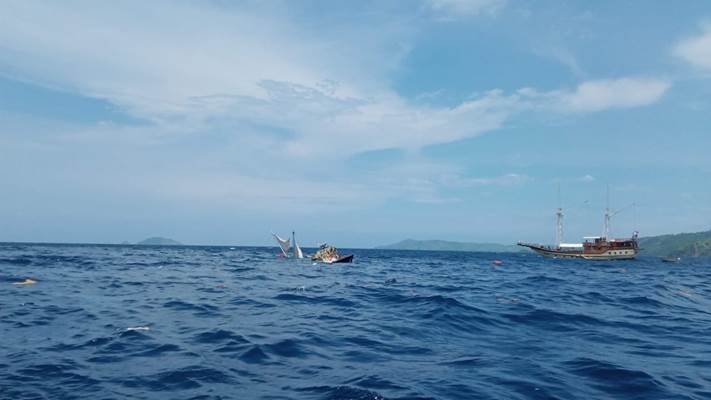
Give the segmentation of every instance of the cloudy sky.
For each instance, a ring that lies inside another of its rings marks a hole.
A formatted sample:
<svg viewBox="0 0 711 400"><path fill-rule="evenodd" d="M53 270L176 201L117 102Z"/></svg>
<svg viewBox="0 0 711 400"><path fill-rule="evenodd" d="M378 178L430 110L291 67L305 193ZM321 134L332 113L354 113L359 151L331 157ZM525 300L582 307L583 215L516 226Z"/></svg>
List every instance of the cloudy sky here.
<svg viewBox="0 0 711 400"><path fill-rule="evenodd" d="M105 242L137 241L156 234L195 244L270 244L269 233L297 231L306 246L327 240L341 246L367 247L407 238L497 242L552 241L558 184L566 214L566 240L600 232L607 185L613 209L626 208L613 219L613 232L621 237L638 228L642 235L711 229L711 4L707 1L553 1L527 2L515 0L304 1L184 2L6 1L0 14L0 241Z"/></svg>

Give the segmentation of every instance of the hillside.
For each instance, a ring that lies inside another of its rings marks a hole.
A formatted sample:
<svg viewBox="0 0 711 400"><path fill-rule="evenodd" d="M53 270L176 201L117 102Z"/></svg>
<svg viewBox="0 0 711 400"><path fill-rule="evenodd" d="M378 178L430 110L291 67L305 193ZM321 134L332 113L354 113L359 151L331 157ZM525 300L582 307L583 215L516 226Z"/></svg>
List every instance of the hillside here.
<svg viewBox="0 0 711 400"><path fill-rule="evenodd" d="M419 240L407 239L397 243L375 247L378 249L401 250L418 250L441 251L457 251L480 252L518 252L527 250L515 245L507 245L491 243L477 243L459 242L439 240Z"/></svg>
<svg viewBox="0 0 711 400"><path fill-rule="evenodd" d="M676 256L680 257L711 256L711 230L703 232L674 234L640 238L639 243L641 250L640 255L661 256Z"/></svg>
<svg viewBox="0 0 711 400"><path fill-rule="evenodd" d="M168 238L158 237L151 237L137 243L137 245L182 245L182 243L176 241Z"/></svg>

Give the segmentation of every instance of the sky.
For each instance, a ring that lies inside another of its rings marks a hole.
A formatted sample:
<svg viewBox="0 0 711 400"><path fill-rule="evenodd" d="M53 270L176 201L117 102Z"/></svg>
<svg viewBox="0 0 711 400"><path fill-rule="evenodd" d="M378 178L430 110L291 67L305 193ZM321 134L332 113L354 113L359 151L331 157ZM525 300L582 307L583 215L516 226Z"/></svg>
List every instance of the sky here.
<svg viewBox="0 0 711 400"><path fill-rule="evenodd" d="M610 208L621 211L612 219L612 233L623 238L636 229L643 236L711 229L711 4L707 1L523 1L519 0L299 1L9 1L0 14L0 241L121 243L162 235L188 244L271 245L271 232L287 235L294 229L303 247L327 241L341 247L371 247L408 238L507 243L522 241L553 242L556 206L564 207L566 242L601 233L608 188Z"/></svg>

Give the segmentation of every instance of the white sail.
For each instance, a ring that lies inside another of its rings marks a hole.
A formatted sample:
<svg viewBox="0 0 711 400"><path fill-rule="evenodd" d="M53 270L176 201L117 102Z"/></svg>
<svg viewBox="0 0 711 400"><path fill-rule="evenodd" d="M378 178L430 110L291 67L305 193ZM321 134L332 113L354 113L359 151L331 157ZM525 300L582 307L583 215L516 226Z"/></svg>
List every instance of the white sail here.
<svg viewBox="0 0 711 400"><path fill-rule="evenodd" d="M302 251L298 245L297 241L296 241L294 232L292 232L293 241L294 245L294 257L300 259L304 258Z"/></svg>
<svg viewBox="0 0 711 400"><path fill-rule="evenodd" d="M277 235L273 233L272 234L278 243L284 257L288 257L288 251L290 247L290 239L283 239L281 238Z"/></svg>

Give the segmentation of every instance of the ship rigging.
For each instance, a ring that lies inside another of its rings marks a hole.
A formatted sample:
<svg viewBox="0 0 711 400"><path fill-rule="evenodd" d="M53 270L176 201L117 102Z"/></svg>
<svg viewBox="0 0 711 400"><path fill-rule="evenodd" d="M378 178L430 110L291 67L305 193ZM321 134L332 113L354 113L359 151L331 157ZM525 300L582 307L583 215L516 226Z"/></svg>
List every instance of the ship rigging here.
<svg viewBox="0 0 711 400"><path fill-rule="evenodd" d="M584 237L584 243L563 243L563 224L564 214L560 202L560 190L559 194L559 205L556 211L556 221L555 244L551 245L518 242L519 246L526 247L546 257L557 258L579 258L591 260L615 260L634 259L637 255L639 250L638 243L638 231L634 232L631 238L617 239L611 237L611 218L630 207L635 207L635 202L618 210L612 210L609 206L609 189L608 187L607 202L604 214L603 232L601 236L592 236Z"/></svg>

